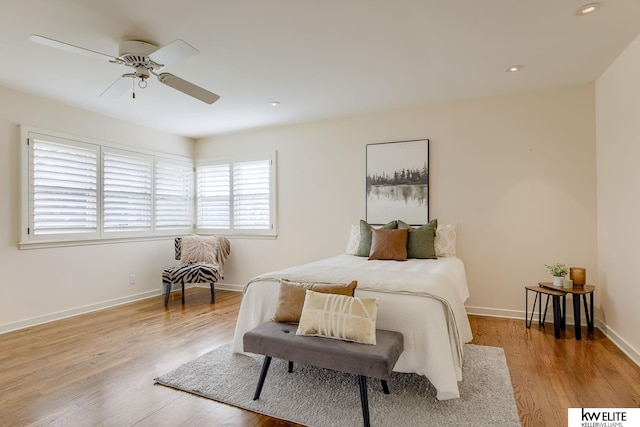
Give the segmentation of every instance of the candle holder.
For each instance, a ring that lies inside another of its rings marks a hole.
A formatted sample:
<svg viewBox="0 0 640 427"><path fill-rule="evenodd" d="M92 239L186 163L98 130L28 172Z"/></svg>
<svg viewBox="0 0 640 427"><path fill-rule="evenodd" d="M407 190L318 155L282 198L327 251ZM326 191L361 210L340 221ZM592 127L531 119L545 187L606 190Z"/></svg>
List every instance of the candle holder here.
<svg viewBox="0 0 640 427"><path fill-rule="evenodd" d="M586 269L579 267L570 267L570 278L573 282L573 286L576 288L583 288L586 282Z"/></svg>

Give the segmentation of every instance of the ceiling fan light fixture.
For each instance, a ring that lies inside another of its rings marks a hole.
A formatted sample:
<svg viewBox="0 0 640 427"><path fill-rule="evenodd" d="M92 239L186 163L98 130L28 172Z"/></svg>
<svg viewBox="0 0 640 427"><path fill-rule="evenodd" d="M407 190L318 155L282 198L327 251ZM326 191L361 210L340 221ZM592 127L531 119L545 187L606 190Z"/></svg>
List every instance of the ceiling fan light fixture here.
<svg viewBox="0 0 640 427"><path fill-rule="evenodd" d="M508 72L517 72L523 69L525 67L522 65L512 65L505 70Z"/></svg>
<svg viewBox="0 0 640 427"><path fill-rule="evenodd" d="M598 10L601 6L601 4L597 2L593 2L595 3L589 3L582 6L576 10L575 15L578 16L584 16L592 13Z"/></svg>
<svg viewBox="0 0 640 427"><path fill-rule="evenodd" d="M136 75L134 76L143 80L149 77L150 77L150 72L147 68L143 66L138 66L140 67L136 67L134 75Z"/></svg>

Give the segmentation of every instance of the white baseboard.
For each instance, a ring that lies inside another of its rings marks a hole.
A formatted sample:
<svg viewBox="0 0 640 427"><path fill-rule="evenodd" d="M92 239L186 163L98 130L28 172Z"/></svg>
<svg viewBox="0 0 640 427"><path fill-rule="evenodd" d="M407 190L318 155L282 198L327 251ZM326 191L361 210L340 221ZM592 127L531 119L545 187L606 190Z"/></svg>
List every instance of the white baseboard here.
<svg viewBox="0 0 640 427"><path fill-rule="evenodd" d="M215 285L215 289L225 290L239 292L243 292L244 290L244 286L242 285L223 283L216 283ZM197 287L208 288L209 288L209 285L197 285Z"/></svg>
<svg viewBox="0 0 640 427"><path fill-rule="evenodd" d="M67 318L79 315L97 311L157 296L163 293L158 290L154 290L102 302L78 307L72 309L60 311L15 322L8 323L0 325L0 334L10 332L21 329Z"/></svg>
<svg viewBox="0 0 640 427"><path fill-rule="evenodd" d="M164 289L162 285L160 289L141 293L106 301L74 308L18 321L7 323L0 325L0 334L14 331L67 318L118 306L129 303L165 294ZM241 285L227 284L216 284L217 289L242 292L245 287ZM185 288L198 287L209 288L209 285L186 285ZM176 289L172 289L172 292L181 291L180 286Z"/></svg>
<svg viewBox="0 0 640 427"><path fill-rule="evenodd" d="M473 315L504 318L519 319L523 320L527 318L526 312L519 310L505 310L479 307L465 306L467 313ZM545 322L553 322L553 309L550 303L546 315ZM574 317L567 312L566 323L565 324L574 325ZM538 311L535 311L533 315L533 321L537 322L539 317ZM600 329L600 322L596 319L593 326ZM581 321L581 325L586 325L586 318L582 316ZM567 311L571 310L569 306L567 306ZM531 312L527 314L531 316Z"/></svg>
<svg viewBox="0 0 640 427"><path fill-rule="evenodd" d="M598 319L595 318L594 327L599 329L624 353L640 367L640 351L634 348L614 331ZM525 320L528 316L524 311L518 310L505 310L481 307L467 306L465 307L467 314L473 315L514 319ZM553 322L553 311L550 306L547 315L546 322ZM566 315L566 324L571 325L575 325L573 316ZM534 323L538 321L538 312L534 312L533 319ZM580 323L586 326L586 318L582 318Z"/></svg>
<svg viewBox="0 0 640 427"><path fill-rule="evenodd" d="M597 326L618 348L635 362L640 367L640 351L634 348L614 331L606 325L601 324Z"/></svg>

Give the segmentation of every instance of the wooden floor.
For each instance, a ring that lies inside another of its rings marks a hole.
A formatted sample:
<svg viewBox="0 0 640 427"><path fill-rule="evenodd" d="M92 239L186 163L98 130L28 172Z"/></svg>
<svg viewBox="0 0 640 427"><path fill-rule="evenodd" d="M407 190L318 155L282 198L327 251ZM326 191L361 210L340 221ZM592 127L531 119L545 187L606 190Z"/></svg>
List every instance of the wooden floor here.
<svg viewBox="0 0 640 427"><path fill-rule="evenodd" d="M291 426L291 424L154 384L154 378L231 340L241 297L240 292L216 291L216 305L209 304L210 290L196 288L187 290L186 305L181 306L179 293L172 295L168 309L164 309L162 296L119 307L0 335L0 423L4 426L50 425L73 426ZM524 321L470 316L475 344L501 347L505 349L521 421L524 426L559 426L567 424L567 407L640 407L640 369L599 332L581 341L576 341L570 327L560 340L553 339L553 326L525 328Z"/></svg>

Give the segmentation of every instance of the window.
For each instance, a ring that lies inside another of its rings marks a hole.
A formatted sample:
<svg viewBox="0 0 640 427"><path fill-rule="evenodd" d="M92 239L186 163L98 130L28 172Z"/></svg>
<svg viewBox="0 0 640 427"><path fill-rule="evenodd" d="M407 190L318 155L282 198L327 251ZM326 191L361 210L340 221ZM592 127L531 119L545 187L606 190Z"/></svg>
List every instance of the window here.
<svg viewBox="0 0 640 427"><path fill-rule="evenodd" d="M193 162L186 158L118 148L112 145L23 128L23 182L22 220L21 243L56 242L67 242L134 237L148 237L192 232L194 221L194 175Z"/></svg>
<svg viewBox="0 0 640 427"><path fill-rule="evenodd" d="M110 149L103 149L103 229L105 233L120 232L128 232L127 235L143 235L152 230L153 198L153 160L152 156Z"/></svg>
<svg viewBox="0 0 640 427"><path fill-rule="evenodd" d="M30 139L29 160L30 168L28 177L29 189L28 206L28 233L31 240L52 240L61 234L72 238L83 239L98 237L98 214L99 194L98 190L99 174L99 146L35 134Z"/></svg>
<svg viewBox="0 0 640 427"><path fill-rule="evenodd" d="M181 163L161 159L157 159L155 167L156 172L155 183L155 220L156 230L178 230L191 231L194 223L194 171L192 163Z"/></svg>
<svg viewBox="0 0 640 427"><path fill-rule="evenodd" d="M201 161L196 167L197 195L197 230L231 234L276 235L275 216L275 154L232 159Z"/></svg>

